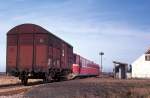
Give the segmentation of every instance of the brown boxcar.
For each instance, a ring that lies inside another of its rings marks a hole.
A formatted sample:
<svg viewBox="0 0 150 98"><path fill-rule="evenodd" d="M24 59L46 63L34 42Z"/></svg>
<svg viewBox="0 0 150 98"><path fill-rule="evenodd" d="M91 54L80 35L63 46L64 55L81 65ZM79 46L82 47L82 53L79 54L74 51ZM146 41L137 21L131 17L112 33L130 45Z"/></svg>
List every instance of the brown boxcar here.
<svg viewBox="0 0 150 98"><path fill-rule="evenodd" d="M71 72L71 67L73 63L73 47L69 44L41 27L37 25L33 24L22 24L11 29L7 34L7 47L6 68L7 73L18 77L21 79L23 84L27 84L27 80L30 78L41 78L45 81L57 80L65 76Z"/></svg>

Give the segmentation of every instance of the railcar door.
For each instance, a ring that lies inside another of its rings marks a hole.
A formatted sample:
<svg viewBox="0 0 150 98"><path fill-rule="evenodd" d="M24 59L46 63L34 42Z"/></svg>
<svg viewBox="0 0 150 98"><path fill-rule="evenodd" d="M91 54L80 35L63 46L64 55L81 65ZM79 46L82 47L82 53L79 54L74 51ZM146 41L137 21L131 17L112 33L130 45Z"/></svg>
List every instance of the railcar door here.
<svg viewBox="0 0 150 98"><path fill-rule="evenodd" d="M17 51L17 35L8 35L7 40L7 60L6 58L7 62L7 68L6 68L8 73L9 72L12 70L18 69L16 68L17 66L16 67L17 63L16 65Z"/></svg>
<svg viewBox="0 0 150 98"><path fill-rule="evenodd" d="M48 69L52 68L53 64L52 65L53 57L53 49L51 44L49 47L48 53L49 51L48 56Z"/></svg>
<svg viewBox="0 0 150 98"><path fill-rule="evenodd" d="M44 71L48 70L47 61L48 63L48 50L47 39L47 35L45 34L36 34L36 35L35 39L36 38L35 42L36 40L35 44L36 42L35 49L36 53L35 54L36 59L35 70L40 71Z"/></svg>
<svg viewBox="0 0 150 98"><path fill-rule="evenodd" d="M18 62L18 66L20 70L32 70L33 58L33 34L22 34L20 35L19 36L19 42L18 46L19 44L18 49L19 47L18 51L20 51L18 53L19 57L18 60L19 58Z"/></svg>
<svg viewBox="0 0 150 98"><path fill-rule="evenodd" d="M61 68L60 62L61 60L60 61L61 55L61 50L57 48L54 48L53 46L53 67L59 69Z"/></svg>
<svg viewBox="0 0 150 98"><path fill-rule="evenodd" d="M65 60L67 60L66 56L67 58L66 46L63 42L62 44L61 57L61 67L64 69L66 69L67 65L67 61Z"/></svg>

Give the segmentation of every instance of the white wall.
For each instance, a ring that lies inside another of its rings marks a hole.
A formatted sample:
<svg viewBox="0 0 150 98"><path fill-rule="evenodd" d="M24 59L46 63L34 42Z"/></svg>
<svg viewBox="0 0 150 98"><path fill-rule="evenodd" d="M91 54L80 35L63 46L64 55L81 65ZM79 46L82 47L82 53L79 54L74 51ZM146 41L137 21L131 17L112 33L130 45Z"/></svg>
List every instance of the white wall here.
<svg viewBox="0 0 150 98"><path fill-rule="evenodd" d="M145 54L144 54L141 56L136 60L132 63L132 77L135 78L150 78L150 61L145 61Z"/></svg>

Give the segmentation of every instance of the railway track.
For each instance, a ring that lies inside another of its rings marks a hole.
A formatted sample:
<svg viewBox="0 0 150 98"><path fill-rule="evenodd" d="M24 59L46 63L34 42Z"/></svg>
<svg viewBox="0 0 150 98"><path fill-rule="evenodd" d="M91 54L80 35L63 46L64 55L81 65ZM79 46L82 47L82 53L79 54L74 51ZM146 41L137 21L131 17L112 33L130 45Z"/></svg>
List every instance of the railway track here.
<svg viewBox="0 0 150 98"><path fill-rule="evenodd" d="M41 80L36 79L38 80L31 80L33 79L29 80L29 82L27 86L22 85L21 82L20 82L13 77L8 77L4 76L0 78L1 80L1 82L5 82L6 83L1 83L0 86L0 98L3 97L1 98L5 98L2 96L10 96L20 94L22 94L28 91L32 88L36 87L40 85L47 85L42 83L44 82ZM15 81L16 82L11 82L11 81ZM52 83L55 84L55 83L56 82ZM63 81L65 81L64 79ZM14 96L13 98L15 98Z"/></svg>
<svg viewBox="0 0 150 98"><path fill-rule="evenodd" d="M40 81L36 81L38 82L32 82L27 85L29 86L24 86L20 84L22 83L10 84L0 85L0 96L8 96L17 94L21 94L28 91L29 90L34 87L36 87L42 84L42 82Z"/></svg>
<svg viewBox="0 0 150 98"><path fill-rule="evenodd" d="M0 90L0 96L5 96L17 94L23 93L29 90L31 87L14 87L16 88L12 88Z"/></svg>

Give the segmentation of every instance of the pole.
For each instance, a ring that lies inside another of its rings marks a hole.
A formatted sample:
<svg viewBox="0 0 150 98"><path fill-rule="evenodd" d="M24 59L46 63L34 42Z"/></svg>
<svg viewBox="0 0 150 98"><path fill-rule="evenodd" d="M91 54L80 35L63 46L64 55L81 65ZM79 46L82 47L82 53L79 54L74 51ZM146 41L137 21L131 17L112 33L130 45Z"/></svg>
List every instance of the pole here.
<svg viewBox="0 0 150 98"><path fill-rule="evenodd" d="M104 52L100 52L99 54L101 59L100 58L101 64L101 73L103 68L102 61L102 57L104 54Z"/></svg>
<svg viewBox="0 0 150 98"><path fill-rule="evenodd" d="M102 63L102 54L101 57L101 72L103 68Z"/></svg>

